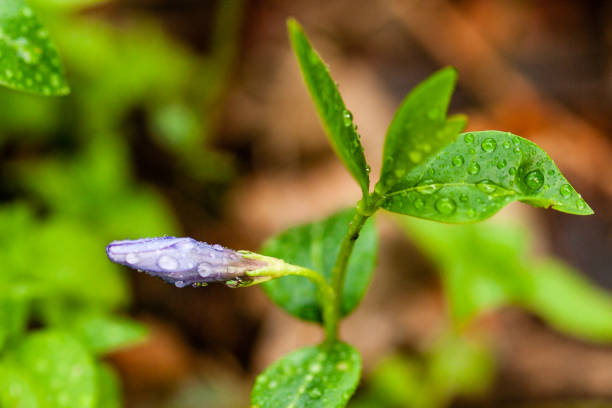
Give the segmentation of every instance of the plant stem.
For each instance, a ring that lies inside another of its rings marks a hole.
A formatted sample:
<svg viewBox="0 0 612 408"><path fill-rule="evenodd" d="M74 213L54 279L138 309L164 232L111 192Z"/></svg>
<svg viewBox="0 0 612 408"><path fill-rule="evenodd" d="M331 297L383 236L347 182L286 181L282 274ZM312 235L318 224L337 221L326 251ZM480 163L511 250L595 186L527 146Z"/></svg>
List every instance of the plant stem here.
<svg viewBox="0 0 612 408"><path fill-rule="evenodd" d="M330 324L331 330L326 330L326 343L333 343L338 337L338 328L342 312L342 304L344 284L349 261L355 244L364 225L367 220L376 210L380 204L378 194L374 193L373 194L361 200L357 205L357 210L342 241L331 275L331 286L335 295L331 316L332 320Z"/></svg>
<svg viewBox="0 0 612 408"><path fill-rule="evenodd" d="M268 258L269 259L274 259L270 266L252 271L248 272L247 275L253 277L261 276L266 277L275 278L292 275L297 276L302 276L307 278L314 283L317 288L323 311L323 320L326 336L326 340L335 330L335 325L333 317L336 294L332 287L322 275L315 271L302 267L285 263L275 258ZM257 259L263 259L268 257L259 255Z"/></svg>

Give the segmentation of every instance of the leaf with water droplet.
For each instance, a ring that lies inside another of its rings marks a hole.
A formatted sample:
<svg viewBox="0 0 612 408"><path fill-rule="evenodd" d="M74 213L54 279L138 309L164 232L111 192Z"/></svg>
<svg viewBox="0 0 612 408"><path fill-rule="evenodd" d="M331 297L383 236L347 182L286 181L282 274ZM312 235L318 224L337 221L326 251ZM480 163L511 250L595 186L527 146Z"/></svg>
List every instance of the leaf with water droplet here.
<svg viewBox="0 0 612 408"><path fill-rule="evenodd" d="M549 156L534 143L507 132L491 131L465 133L455 141L445 146L433 157L404 176L404 181L389 190L381 207L390 211L444 222L459 223L480 221L492 215L511 202L520 201L540 207L549 207L564 212L581 215L592 214L592 210L569 184ZM455 212L440 211L440 198L452 198L457 205ZM457 157L471 157L468 166L457 166ZM512 143L519 150L518 154L511 149L495 148ZM415 208L414 201L418 195L424 204L419 208ZM469 150L472 145L483 146L470 156ZM436 168L435 177L428 176L430 168ZM433 191L432 195L422 195L428 191Z"/></svg>
<svg viewBox="0 0 612 408"><path fill-rule="evenodd" d="M404 180L402 176L421 164L437 152L445 145L451 142L464 129L466 122L465 117L457 115L447 119L446 113L455 84L457 76L456 69L448 67L435 73L416 86L407 96L398 109L388 129L385 141L383 156L383 165L377 191L385 191Z"/></svg>
<svg viewBox="0 0 612 408"><path fill-rule="evenodd" d="M339 92L324 63L312 47L302 28L296 20L288 19L288 30L292 46L299 63L305 82L314 102L321 121L332 147L359 184L365 196L369 191L369 177L363 149L354 125L352 115L345 105Z"/></svg>
<svg viewBox="0 0 612 408"><path fill-rule="evenodd" d="M335 214L321 221L294 227L267 241L260 252L264 255L282 259L288 263L308 268L320 272L328 281L343 238L347 231L348 226L356 210L346 210ZM378 243L377 233L373 219L369 219L365 224L355 244L354 250L349 261L342 301L342 314L347 315L355 308L363 296L369 284L375 266ZM315 285L306 278L297 276L288 276L263 283L262 286L269 297L279 306L292 315L305 320L317 322L322 322L322 311Z"/></svg>
<svg viewBox="0 0 612 408"><path fill-rule="evenodd" d="M51 96L56 96L68 94L69 90L65 80L64 73L57 49L51 41L47 32L31 9L24 0L11 0L9 1L0 1L0 83L10 88Z"/></svg>
<svg viewBox="0 0 612 408"><path fill-rule="evenodd" d="M251 396L251 403L253 407L266 408L283 408L316 407L336 408L345 407L349 399L356 389L361 373L361 358L357 350L348 344L337 342L333 344L302 348L285 356L271 365L256 379Z"/></svg>

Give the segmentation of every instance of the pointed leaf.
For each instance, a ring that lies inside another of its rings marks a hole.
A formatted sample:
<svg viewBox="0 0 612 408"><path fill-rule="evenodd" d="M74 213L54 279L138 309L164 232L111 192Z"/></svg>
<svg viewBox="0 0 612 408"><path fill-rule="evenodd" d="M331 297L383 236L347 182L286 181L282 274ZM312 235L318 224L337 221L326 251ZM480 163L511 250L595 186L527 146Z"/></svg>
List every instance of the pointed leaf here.
<svg viewBox="0 0 612 408"><path fill-rule="evenodd" d="M343 238L354 215L355 210L347 210L335 214L325 220L292 228L268 241L261 250L264 255L282 259L288 263L308 268L320 272L328 281ZM368 220L364 226L354 248L348 267L343 294L342 307L343 316L349 314L359 303L368 286L375 266L378 241L374 220ZM289 276L263 283L262 285L267 294L275 303L294 316L309 321L322 322L322 310L319 303L315 285L306 278L297 276Z"/></svg>
<svg viewBox="0 0 612 408"><path fill-rule="evenodd" d="M577 192L572 188L548 155L534 143L507 132L493 131L463 133L456 141L446 146L426 163L412 170L404 180L387 193L383 208L390 211L443 222L456 223L474 222L488 218L510 202L521 201L540 207L551 207L556 210L573 214L586 215L594 213Z"/></svg>
<svg viewBox="0 0 612 408"><path fill-rule="evenodd" d="M438 152L441 148L454 140L459 132L465 127L465 119L458 117L447 120L446 115L447 110L457 77L456 69L448 67L435 73L414 88L404 100L398 109L390 125L386 135L383 156L383 164L379 186L384 191L401 181L411 170Z"/></svg>
<svg viewBox="0 0 612 408"><path fill-rule="evenodd" d="M273 364L257 378L251 396L252 408L283 408L316 407L337 408L344 407L355 390L359 380L361 371L361 358L356 349L344 343L336 343L328 347L324 346L308 347L300 349L284 357Z"/></svg>
<svg viewBox="0 0 612 408"><path fill-rule="evenodd" d="M2 0L0 4L0 84L16 89L46 95L64 95L69 93L59 55L55 46L50 40L48 31L43 27L34 13L24 0Z"/></svg>
<svg viewBox="0 0 612 408"><path fill-rule="evenodd" d="M359 184L364 194L369 192L369 172L362 147L352 119L352 115L346 108L339 92L324 63L311 46L302 28L296 20L288 19L288 28L290 39L305 81L315 104L322 123L329 140L336 153Z"/></svg>

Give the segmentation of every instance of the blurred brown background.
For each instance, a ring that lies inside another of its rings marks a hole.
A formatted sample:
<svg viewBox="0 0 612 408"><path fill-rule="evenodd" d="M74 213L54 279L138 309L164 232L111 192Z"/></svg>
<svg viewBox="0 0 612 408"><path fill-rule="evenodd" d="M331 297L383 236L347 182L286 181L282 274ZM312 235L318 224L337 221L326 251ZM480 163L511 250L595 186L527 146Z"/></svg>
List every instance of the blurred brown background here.
<svg viewBox="0 0 612 408"><path fill-rule="evenodd" d="M205 184L183 179L159 149L147 140L136 113L133 122L131 153L139 179L160 189L178 216L185 235L234 248L257 249L266 238L296 223L314 220L356 202L360 192L327 143L287 41L285 19L293 15L303 24L313 43L328 64L348 107L352 110L376 178L386 127L404 95L418 82L443 65L455 65L461 77L449 111L469 114L469 130L500 129L519 134L542 146L596 212L592 217L577 217L515 204L504 212L519 215L537 234L535 251L556 254L602 286L612 290L612 121L612 2L602 0L568 1L411 0L245 1L237 49L208 143L234 157L238 175L230 182ZM112 355L110 359L121 371L128 407L222 407L247 406L249 388L255 375L276 358L297 347L319 341L321 334L315 326L294 320L272 305L258 288L234 290L223 287L177 289L144 275L131 274L134 294L133 315L153 327L148 343ZM481 400L456 402L455 406L499 406L566 399L612 399L612 347L588 344L557 334L532 316L509 307L479 320L492 338L499 367L493 389ZM363 353L365 378L376 360L392 350L418 350L434 337L446 318L444 303L433 266L416 250L402 232L384 217L380 217L381 247L376 277L360 308L343 324L343 336ZM155 15L172 35L204 55L210 48L214 13L221 2L192 0L132 0L102 5L90 11L118 19L133 12Z"/></svg>

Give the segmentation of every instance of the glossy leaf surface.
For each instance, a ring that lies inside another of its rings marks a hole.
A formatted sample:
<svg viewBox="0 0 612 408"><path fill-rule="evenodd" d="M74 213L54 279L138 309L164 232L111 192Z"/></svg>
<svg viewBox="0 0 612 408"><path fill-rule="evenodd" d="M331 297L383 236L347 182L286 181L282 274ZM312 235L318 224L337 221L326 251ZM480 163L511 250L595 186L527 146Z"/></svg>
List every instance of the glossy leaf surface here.
<svg viewBox="0 0 612 408"><path fill-rule="evenodd" d="M308 268L321 273L329 280L331 276L331 272L343 238L346 233L350 222L355 213L353 209L334 214L325 220L292 228L270 240L264 246L261 252L265 255L282 259L286 262ZM355 245L348 267L343 294L342 312L345 316L354 309L363 297L371 278L375 266L378 243L377 232L372 218L366 222ZM309 321L322 322L322 313L315 285L305 277L289 276L262 283L264 290L275 303L294 316Z"/></svg>
<svg viewBox="0 0 612 408"><path fill-rule="evenodd" d="M383 156L383 163L380 181L380 188L386 190L400 181L414 168L436 153L443 147L454 140L459 132L465 127L465 119L456 117L452 120L447 120L446 113L457 78L457 73L454 68L448 67L435 73L415 87L407 96L398 109L390 125L386 135Z"/></svg>
<svg viewBox="0 0 612 408"><path fill-rule="evenodd" d="M0 4L0 84L19 90L27 91L47 95L64 95L70 92L65 80L62 65L57 49L50 39L48 31L43 27L33 11L24 0L2 0Z"/></svg>
<svg viewBox="0 0 612 408"><path fill-rule="evenodd" d="M551 207L559 211L582 215L592 214L592 210L564 177L549 156L534 143L507 132L492 131L462 133L456 141L448 145L423 165L415 168L387 194L383 208L393 212L449 223L463 223L479 221L489 217L511 202L520 201L539 207Z"/></svg>
<svg viewBox="0 0 612 408"><path fill-rule="evenodd" d="M351 346L344 343L336 343L329 347L321 346L303 348L289 354L279 360L266 369L256 380L251 396L252 408L293 408L322 407L329 408L344 407L353 393L359 381L361 370L361 359L358 352Z"/></svg>
<svg viewBox="0 0 612 408"><path fill-rule="evenodd" d="M341 96L323 61L311 46L302 28L296 20L290 18L288 25L290 40L299 63L304 79L309 90L326 133L336 153L359 184L365 195L369 192L369 172L360 140L354 124L351 112L346 108Z"/></svg>

